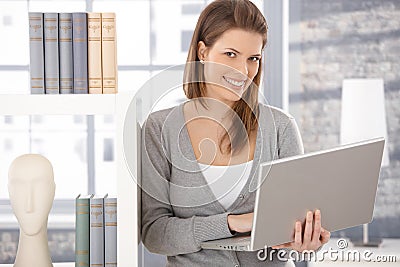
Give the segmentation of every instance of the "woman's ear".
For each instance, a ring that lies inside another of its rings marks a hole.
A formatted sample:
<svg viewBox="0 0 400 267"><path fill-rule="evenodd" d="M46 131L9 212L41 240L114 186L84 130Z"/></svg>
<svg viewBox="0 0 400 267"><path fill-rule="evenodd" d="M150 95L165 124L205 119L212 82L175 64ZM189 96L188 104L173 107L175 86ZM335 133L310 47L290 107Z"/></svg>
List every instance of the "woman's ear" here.
<svg viewBox="0 0 400 267"><path fill-rule="evenodd" d="M199 41L198 43L197 50L197 55L200 60L204 60L206 59L208 50L207 47L203 41Z"/></svg>

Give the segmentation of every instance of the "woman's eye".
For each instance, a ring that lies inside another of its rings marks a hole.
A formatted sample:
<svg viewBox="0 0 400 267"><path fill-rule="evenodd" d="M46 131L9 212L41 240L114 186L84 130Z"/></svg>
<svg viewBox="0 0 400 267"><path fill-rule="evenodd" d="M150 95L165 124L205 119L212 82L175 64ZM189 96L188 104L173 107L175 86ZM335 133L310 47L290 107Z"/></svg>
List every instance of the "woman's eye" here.
<svg viewBox="0 0 400 267"><path fill-rule="evenodd" d="M253 61L260 61L261 58L259 57L250 57L250 60Z"/></svg>
<svg viewBox="0 0 400 267"><path fill-rule="evenodd" d="M234 57L235 55L235 53L233 52L228 52L230 51L224 53L229 57Z"/></svg>

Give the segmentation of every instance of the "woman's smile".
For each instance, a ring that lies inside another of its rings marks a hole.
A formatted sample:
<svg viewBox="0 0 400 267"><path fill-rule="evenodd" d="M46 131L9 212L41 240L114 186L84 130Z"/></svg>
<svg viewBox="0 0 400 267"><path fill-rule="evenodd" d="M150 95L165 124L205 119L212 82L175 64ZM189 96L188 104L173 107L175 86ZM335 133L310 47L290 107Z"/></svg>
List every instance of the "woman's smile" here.
<svg viewBox="0 0 400 267"><path fill-rule="evenodd" d="M236 89L243 89L244 83L245 85L246 80L238 80L225 76L223 76L223 79L228 83L234 87Z"/></svg>

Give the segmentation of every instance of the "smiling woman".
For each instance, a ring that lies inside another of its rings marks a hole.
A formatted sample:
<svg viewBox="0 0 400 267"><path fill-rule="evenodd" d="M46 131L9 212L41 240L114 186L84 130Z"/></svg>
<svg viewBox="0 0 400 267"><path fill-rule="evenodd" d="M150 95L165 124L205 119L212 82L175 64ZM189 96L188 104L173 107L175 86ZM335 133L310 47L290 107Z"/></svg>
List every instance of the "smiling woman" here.
<svg viewBox="0 0 400 267"><path fill-rule="evenodd" d="M267 41L267 22L256 6L251 1L215 1L203 10L198 20L189 49L187 62L200 62L204 65L188 64L185 73L185 81L184 88L186 95L189 99L199 98L202 103L205 97L214 99L229 106L231 110L235 112L240 120L239 124L225 125L227 129L217 143L223 151L230 153L243 147L256 128L256 120L258 109L258 87L261 81L261 55ZM196 83L191 81L205 81ZM223 88L227 90L217 90Z"/></svg>
<svg viewBox="0 0 400 267"><path fill-rule="evenodd" d="M210 47L205 45L204 41L199 41L198 46L198 53L202 61L205 61L204 70L205 81L207 82L206 92L206 96L214 98L232 105L241 98L243 94L259 71L259 65L261 58L261 54L263 46L263 39L262 35L255 32L250 32L239 28L237 29L231 29L227 31ZM220 90L221 88L229 90Z"/></svg>
<svg viewBox="0 0 400 267"><path fill-rule="evenodd" d="M207 45L201 40L197 42L197 56L202 64L198 66L203 72L204 77L199 77L199 83L193 83L187 80L186 95L194 100L184 107L187 120L187 126L196 156L201 163L200 155L213 154L206 157L214 159L214 163L209 161L204 163L218 165L229 165L228 162L239 163L251 160L254 150L257 107L253 104L257 102L258 86L254 81L261 70L260 62L262 50L265 43L265 34L237 27L225 31L214 43ZM197 143L208 136L199 135L205 123L211 124L207 129L218 129L218 123L224 129L219 129L222 137L217 134L211 140L218 145L220 149L216 151L211 151L207 149L200 151L201 147ZM208 118L195 118L201 113L205 114L207 108L210 112L206 115L213 117L219 113L219 119L213 122ZM191 97L193 91L200 87L200 97ZM205 105L196 105L199 99ZM208 40L207 35L203 40Z"/></svg>
<svg viewBox="0 0 400 267"><path fill-rule="evenodd" d="M267 263L259 260L256 252L214 250L202 248L202 242L230 237L252 231L255 191L250 189L251 180L257 179L259 163L303 153L302 141L296 124L292 116L276 108L258 103L258 98L262 69L261 58L267 39L267 22L254 3L247 0L215 0L202 11L193 34L184 75L184 91L189 101L175 107L151 113L143 126L142 142L142 239L144 244L151 252L167 255L168 266L264 266L268 264L276 266L292 266L292 261L280 262L276 259L267 259ZM298 222L294 228L295 236L293 242L277 247L316 250L329 239L329 232L321 230L321 217L319 212L307 214L304 236Z"/></svg>

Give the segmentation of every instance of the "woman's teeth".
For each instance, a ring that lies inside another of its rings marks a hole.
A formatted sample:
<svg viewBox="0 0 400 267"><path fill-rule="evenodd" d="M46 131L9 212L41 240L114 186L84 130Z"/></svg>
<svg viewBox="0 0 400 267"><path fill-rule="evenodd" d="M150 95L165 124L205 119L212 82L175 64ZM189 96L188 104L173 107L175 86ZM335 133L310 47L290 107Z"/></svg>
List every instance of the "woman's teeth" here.
<svg viewBox="0 0 400 267"><path fill-rule="evenodd" d="M225 77L223 78L229 83L235 86L240 87L244 85L245 81L236 81L232 79Z"/></svg>

